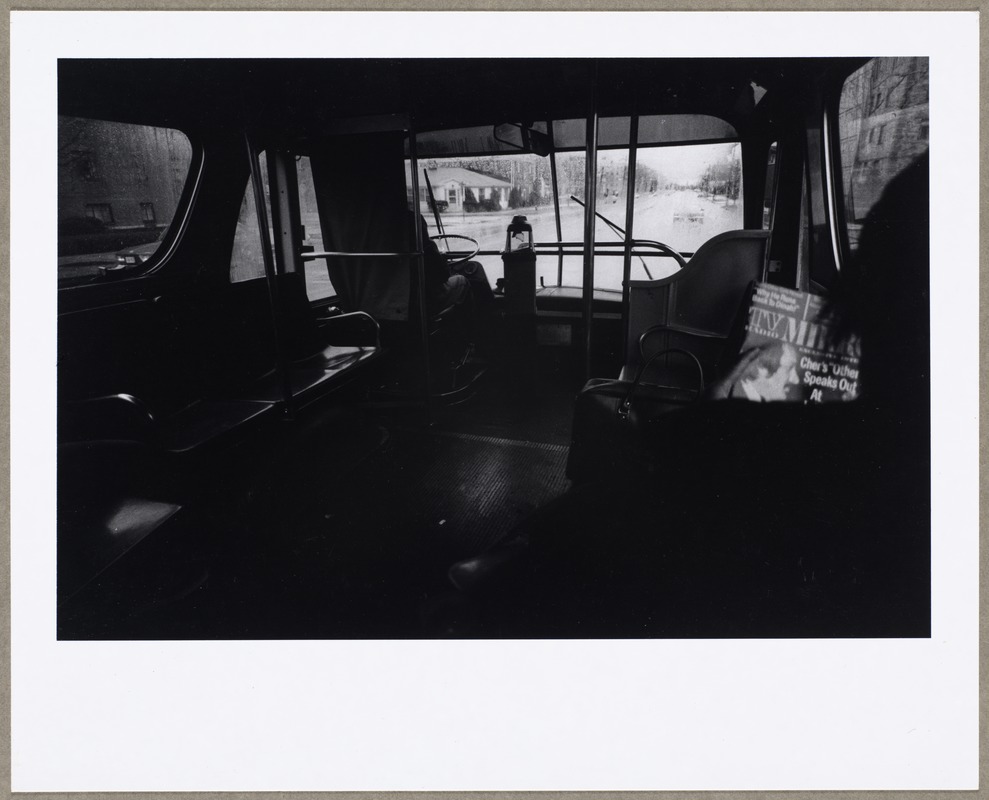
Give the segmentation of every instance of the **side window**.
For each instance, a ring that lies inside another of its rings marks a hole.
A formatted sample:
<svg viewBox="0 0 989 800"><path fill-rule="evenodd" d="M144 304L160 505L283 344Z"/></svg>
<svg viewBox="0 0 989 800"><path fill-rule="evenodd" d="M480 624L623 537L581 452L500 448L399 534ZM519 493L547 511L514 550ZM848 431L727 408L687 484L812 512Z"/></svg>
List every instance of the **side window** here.
<svg viewBox="0 0 989 800"><path fill-rule="evenodd" d="M229 281L235 283L264 278L265 272L253 183L253 178L249 177L239 212L229 271ZM303 228L302 245L304 253L325 250L319 221L316 198L309 156L298 156L296 162L301 222ZM329 277L325 260L304 261L306 291L309 300L314 301L336 295ZM259 155L259 165L264 184L263 189L269 226L269 239L275 247L271 212L266 153L262 151Z"/></svg>
<svg viewBox="0 0 989 800"><path fill-rule="evenodd" d="M775 204L776 180L776 167L778 147L778 143L774 142L770 146L767 157L767 164L762 221L762 229L768 230L772 229Z"/></svg>
<svg viewBox="0 0 989 800"><path fill-rule="evenodd" d="M230 283L235 283L264 277L265 274L253 187L253 179L249 177L238 216L229 272Z"/></svg>
<svg viewBox="0 0 989 800"><path fill-rule="evenodd" d="M928 59L924 57L884 57L871 60L846 79L842 89L839 105L839 125L841 172L844 208L850 253L855 253L862 225L869 212L891 180L928 149L929 125L928 100Z"/></svg>
<svg viewBox="0 0 989 800"><path fill-rule="evenodd" d="M265 277L265 271L254 191L253 177L249 177L239 211L229 270L229 277L231 284ZM259 154L260 171L264 181L263 192L267 203L268 193L266 159L265 152ZM272 233L270 227L271 215L269 206L268 210L269 232Z"/></svg>
<svg viewBox="0 0 989 800"><path fill-rule="evenodd" d="M297 169L300 213L304 231L303 238L303 250L311 252L325 250L320 224L310 161L309 156L299 156L296 161ZM334 296L336 292L329 278L326 260L304 261L306 292L310 302Z"/></svg>
<svg viewBox="0 0 989 800"><path fill-rule="evenodd" d="M110 271L133 270L136 275L144 263L153 259L176 212L191 170L193 151L189 140L180 130L68 116L58 116L58 277L60 286L87 282L98 278Z"/></svg>

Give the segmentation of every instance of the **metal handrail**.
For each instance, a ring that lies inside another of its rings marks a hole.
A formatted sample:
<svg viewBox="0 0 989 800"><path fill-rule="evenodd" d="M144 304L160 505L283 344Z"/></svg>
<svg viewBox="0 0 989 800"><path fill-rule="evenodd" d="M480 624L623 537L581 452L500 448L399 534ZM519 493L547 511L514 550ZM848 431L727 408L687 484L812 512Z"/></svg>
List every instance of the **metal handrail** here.
<svg viewBox="0 0 989 800"><path fill-rule="evenodd" d="M335 251L302 252L301 257L303 261L311 261L326 258L346 257L351 258L412 258L420 254L413 252L357 252ZM538 242L533 244L533 248L537 253L569 255L583 255L583 249L576 251L568 251L564 248L583 248L583 242ZM595 242L594 255L614 256L623 255L623 252L609 252L600 248L624 248L624 242ZM643 246L659 249L660 243L649 240L634 240L633 247ZM666 252L635 253L640 257L675 257ZM501 250L478 250L476 255L486 256L501 255ZM469 251L450 251L447 255L458 255ZM694 254L682 251L681 256L687 257Z"/></svg>
<svg viewBox="0 0 989 800"><path fill-rule="evenodd" d="M358 252L336 251L303 252L301 255L303 261L311 261L331 257L366 258L413 258L423 254L416 252Z"/></svg>
<svg viewBox="0 0 989 800"><path fill-rule="evenodd" d="M660 252L635 252L636 257L640 258L647 257L662 257L678 259L666 245L653 240L640 239L642 240L632 240L631 245L633 249L640 247L652 248ZM547 254L561 252L562 255L583 255L583 249L576 252L564 250L568 247L582 247L584 243L574 242L560 242L556 243L535 243L534 248ZM616 242L595 242L594 255L615 256L624 256L626 243L622 241ZM601 250L597 248L622 248L620 252L616 251ZM678 253L681 259L693 253Z"/></svg>

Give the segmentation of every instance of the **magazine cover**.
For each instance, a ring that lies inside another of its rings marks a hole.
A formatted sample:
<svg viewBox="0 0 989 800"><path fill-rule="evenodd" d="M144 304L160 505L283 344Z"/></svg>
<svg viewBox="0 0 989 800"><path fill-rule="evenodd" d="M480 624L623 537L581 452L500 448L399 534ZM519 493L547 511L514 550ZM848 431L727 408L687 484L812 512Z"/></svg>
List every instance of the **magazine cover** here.
<svg viewBox="0 0 989 800"><path fill-rule="evenodd" d="M733 386L731 396L758 401L829 402L854 400L859 394L860 344L858 336L851 334L839 340L834 333L836 318L825 306L825 298L805 292L757 282L752 289L745 322L742 354L751 353L751 360Z"/></svg>

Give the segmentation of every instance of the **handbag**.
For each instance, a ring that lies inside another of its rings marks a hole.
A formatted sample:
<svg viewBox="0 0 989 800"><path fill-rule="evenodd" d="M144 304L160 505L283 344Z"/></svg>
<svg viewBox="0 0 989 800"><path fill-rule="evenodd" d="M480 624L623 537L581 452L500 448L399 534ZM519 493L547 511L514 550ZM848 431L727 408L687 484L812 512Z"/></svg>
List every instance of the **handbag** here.
<svg viewBox="0 0 989 800"><path fill-rule="evenodd" d="M594 478L613 474L618 470L647 468L651 456L646 443L646 429L666 414L690 404L700 397L704 389L703 371L700 362L691 352L678 348L670 348L656 353L641 364L633 380L592 379L587 382L578 395L575 403L571 442L567 465L567 476L575 482L585 482ZM697 388L643 383L642 378L647 368L658 358L675 354L685 357L697 370Z"/></svg>

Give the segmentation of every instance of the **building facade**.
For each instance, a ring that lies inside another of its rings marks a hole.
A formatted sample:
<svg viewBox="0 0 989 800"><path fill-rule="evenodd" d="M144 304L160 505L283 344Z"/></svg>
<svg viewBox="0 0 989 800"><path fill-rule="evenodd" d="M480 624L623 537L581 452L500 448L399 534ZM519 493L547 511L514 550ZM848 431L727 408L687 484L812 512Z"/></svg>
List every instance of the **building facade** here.
<svg viewBox="0 0 989 800"><path fill-rule="evenodd" d="M187 137L179 131L171 129L65 117L60 117L58 128L58 222L81 218L96 219L107 228L155 228L167 225L173 217L188 175L192 157L192 147Z"/></svg>

